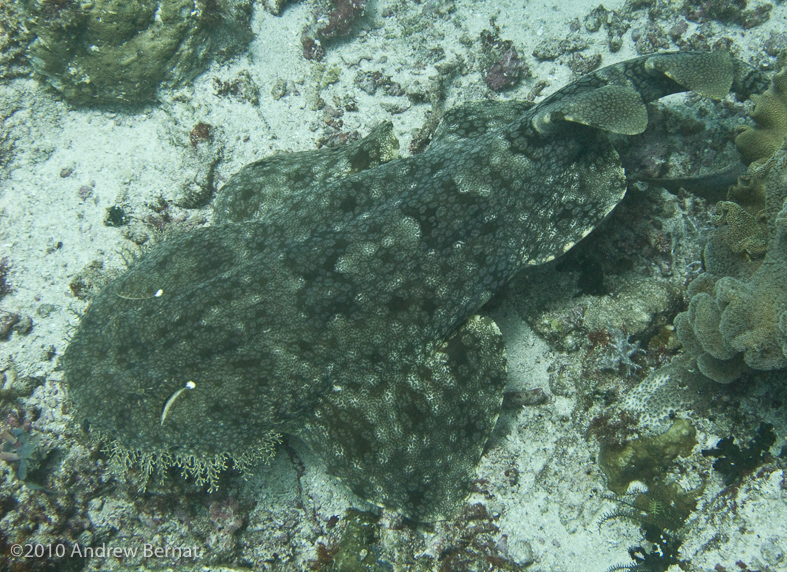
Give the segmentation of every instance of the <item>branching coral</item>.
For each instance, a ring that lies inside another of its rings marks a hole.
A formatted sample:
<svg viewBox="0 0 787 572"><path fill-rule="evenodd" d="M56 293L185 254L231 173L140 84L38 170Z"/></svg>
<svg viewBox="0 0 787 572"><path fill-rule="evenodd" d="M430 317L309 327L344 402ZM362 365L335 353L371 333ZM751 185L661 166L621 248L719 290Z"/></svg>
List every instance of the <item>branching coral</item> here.
<svg viewBox="0 0 787 572"><path fill-rule="evenodd" d="M631 343L625 333L621 330L617 328L610 328L609 333L610 339L605 348L605 351L599 359L598 362L600 369L611 370L617 371L621 369L628 375L642 367L631 359L636 355L644 352L639 346L639 342Z"/></svg>

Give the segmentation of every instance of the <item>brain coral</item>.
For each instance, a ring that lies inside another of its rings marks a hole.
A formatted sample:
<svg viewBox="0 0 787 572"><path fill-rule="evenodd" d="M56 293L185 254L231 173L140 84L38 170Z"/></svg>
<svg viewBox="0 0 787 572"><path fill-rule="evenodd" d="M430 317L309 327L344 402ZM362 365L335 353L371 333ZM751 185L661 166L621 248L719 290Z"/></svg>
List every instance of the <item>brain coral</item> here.
<svg viewBox="0 0 787 572"><path fill-rule="evenodd" d="M721 224L711 237L705 252L707 271L688 288L691 299L688 311L678 315L675 322L679 336L687 350L696 357L699 368L708 377L722 383L733 381L746 369L773 370L787 367L787 201L787 150L784 145L787 132L787 67L774 77L771 87L761 97L753 96L756 106L752 116L757 125L742 131L735 140L745 159L751 163L746 180L733 189L731 195L747 188L763 195L764 201L756 218L734 202L722 202L717 222ZM768 248L761 262L756 257ZM758 201L745 205L750 211ZM764 221L767 232L758 221Z"/></svg>

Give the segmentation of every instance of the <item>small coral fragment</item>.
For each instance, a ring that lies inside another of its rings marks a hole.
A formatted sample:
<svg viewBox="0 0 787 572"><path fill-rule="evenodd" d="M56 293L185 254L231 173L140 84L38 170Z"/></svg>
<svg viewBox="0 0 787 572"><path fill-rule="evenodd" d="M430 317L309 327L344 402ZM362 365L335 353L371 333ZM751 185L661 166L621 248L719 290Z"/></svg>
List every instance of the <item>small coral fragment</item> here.
<svg viewBox="0 0 787 572"><path fill-rule="evenodd" d="M302 32L303 56L309 60L321 60L325 54L323 42L329 40L350 35L357 20L363 16L367 4L366 0L331 0L330 5L323 4L316 23Z"/></svg>
<svg viewBox="0 0 787 572"><path fill-rule="evenodd" d="M194 127L189 134L189 139L192 146L195 147L200 143L210 141L212 137L213 128L210 124L199 122Z"/></svg>
<svg viewBox="0 0 787 572"><path fill-rule="evenodd" d="M604 351L598 362L600 369L604 369L616 371L621 369L628 375L642 367L631 359L632 357L644 351L639 346L639 342L631 343L625 333L616 327L609 330L609 339Z"/></svg>
<svg viewBox="0 0 787 572"><path fill-rule="evenodd" d="M496 26L494 32L482 31L480 41L482 51L481 56L481 64L484 80L488 87L494 91L500 91L517 85L522 77L530 76L530 71L527 65L520 57L516 48L510 40L502 40L499 36Z"/></svg>

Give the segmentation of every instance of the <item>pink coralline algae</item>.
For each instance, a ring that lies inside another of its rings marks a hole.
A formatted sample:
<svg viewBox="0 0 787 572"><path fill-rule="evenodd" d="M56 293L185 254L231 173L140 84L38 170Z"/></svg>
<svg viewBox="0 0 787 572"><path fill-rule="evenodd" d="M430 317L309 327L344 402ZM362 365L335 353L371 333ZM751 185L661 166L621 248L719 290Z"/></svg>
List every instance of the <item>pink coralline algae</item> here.
<svg viewBox="0 0 787 572"><path fill-rule="evenodd" d="M304 32L302 36L303 52L305 58L320 60L325 55L321 44L322 40L340 37L345 37L349 35L356 20L362 16L367 4L367 0L332 0L332 9L326 14L318 18L318 23L321 27Z"/></svg>
<svg viewBox="0 0 787 572"><path fill-rule="evenodd" d="M363 15L366 5L366 0L333 0L334 9L328 15L328 23L317 30L318 36L323 39L346 36L350 34L352 26L356 19Z"/></svg>
<svg viewBox="0 0 787 572"><path fill-rule="evenodd" d="M502 56L489 70L484 79L489 88L496 92L515 85L519 80L522 74L523 65L515 48L512 45Z"/></svg>

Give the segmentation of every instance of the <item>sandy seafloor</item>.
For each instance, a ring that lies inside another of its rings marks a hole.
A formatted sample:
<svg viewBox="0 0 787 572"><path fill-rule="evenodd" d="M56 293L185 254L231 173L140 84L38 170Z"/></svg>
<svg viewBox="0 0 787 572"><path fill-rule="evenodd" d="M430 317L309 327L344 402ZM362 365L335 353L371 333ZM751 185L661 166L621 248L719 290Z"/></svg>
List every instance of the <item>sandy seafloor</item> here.
<svg viewBox="0 0 787 572"><path fill-rule="evenodd" d="M544 39L569 36L571 19L583 19L599 1L417 2L406 4L381 0L371 3L355 37L329 45L324 65L341 71L336 82L320 88L314 74L318 64L304 60L299 36L313 9L307 2L290 3L279 17L255 6L254 38L246 54L208 70L187 86L159 91L158 103L133 112L72 108L36 78L9 79L0 85L4 124L12 142L10 161L0 174L0 256L9 259L11 292L0 301L1 309L33 320L29 333L13 332L0 346L2 427L26 418L47 459L33 475L48 492L18 479L16 464L0 461L0 501L5 569L113 570L118 569L330 569L338 563L318 562L318 546L338 547L346 530L347 508L377 512L375 552L378 562L368 570L451 569L447 555L463 551L494 554L500 559L478 557L463 570L522 569L537 571L603 571L616 564L633 564L627 549L644 543L637 525L619 518L599 525L601 515L614 508L597 461L598 443L586 434L590 420L606 405L587 398L593 389L579 379L590 358L587 342L555 348L535 334L521 316L538 281L515 285L495 302L492 312L507 339L511 388L542 391L545 398L506 412L507 429L493 439L478 468L478 491L465 502L467 507L483 504L485 515L467 510L455 521L414 528L389 510L378 510L359 499L325 473L318 458L296 439L289 439L270 464L257 467L246 481L230 471L219 492L209 494L180 479L167 479L139 494L132 481L108 471L105 457L83 437L64 400L68 392L56 363L88 302L76 298L69 284L90 264L101 260L104 276L123 268L123 254L157 233L149 219L159 198L172 203L205 175L206 165L218 158L217 189L243 165L274 153L315 149L318 139L330 134L325 112L315 104L318 94L329 106L349 95L357 100L357 111L344 112L342 131L366 133L381 120L392 120L404 156L431 108L428 102L401 96L366 93L354 82L358 72L380 71L412 93L451 62L465 62L446 84L446 107L481 98L526 98L540 79L548 83L536 101L572 80L568 54L542 63L530 54ZM787 570L787 486L783 459L776 458L787 434L784 408L759 408L763 388L713 386L731 406L730 418L700 419L683 412L696 425L698 445L689 457L678 460L668 476L687 487L706 484L697 510L685 527L680 557L686 570ZM774 424L778 437L770 460L731 491L700 453L739 426L756 427L759 418ZM200 547L200 558L34 558L25 562L8 557L11 540L31 543L123 547ZM502 39L511 40L533 73L514 88L494 95L475 62L481 30L489 29L493 17ZM731 37L736 56L761 66L776 62L761 50L772 33L787 30L787 5L775 3L769 22L745 31L740 26L709 23L711 38ZM630 11L632 28L624 34L621 49L611 54L606 30L578 32L589 43L583 54L601 54L603 66L638 55L631 33L647 24L647 9ZM259 105L215 93L214 80L231 81L245 71L260 88ZM687 231L672 245L686 263L674 272L683 284L701 248ZM644 361L628 380L625 369L603 373L605 387L624 391L646 375L653 364ZM210 206L199 209L169 208L176 224L210 224ZM199 121L214 126L214 142L191 146L188 134ZM122 228L104 225L107 208L120 204L133 221ZM625 322L627 307L614 289L591 304L605 304ZM403 38L404 22L427 17L428 25ZM290 93L276 100L270 93L278 79L288 82ZM604 2L608 10L622 10L623 1ZM439 46L445 57L424 61ZM667 203L678 199L650 188ZM697 24L689 22L685 37L697 31ZM674 98L669 105L682 106L686 99Z"/></svg>

